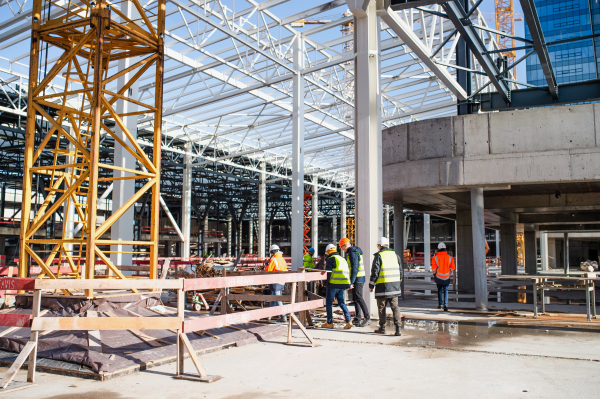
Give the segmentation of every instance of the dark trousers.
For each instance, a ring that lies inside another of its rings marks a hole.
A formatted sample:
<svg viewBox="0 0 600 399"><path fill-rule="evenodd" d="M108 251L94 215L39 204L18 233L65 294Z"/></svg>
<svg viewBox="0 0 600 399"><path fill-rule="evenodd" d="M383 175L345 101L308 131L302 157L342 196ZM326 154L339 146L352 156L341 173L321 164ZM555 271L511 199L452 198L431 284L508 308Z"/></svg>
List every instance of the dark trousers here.
<svg viewBox="0 0 600 399"><path fill-rule="evenodd" d="M401 326L401 316L400 309L398 305L398 297L391 298L377 298L377 302L379 317L379 326L385 326L386 322L386 306L388 302L393 314L393 318L395 326Z"/></svg>
<svg viewBox="0 0 600 399"><path fill-rule="evenodd" d="M441 284L437 283L438 295L438 302L439 306L447 306L448 302L449 282L445 284Z"/></svg>
<svg viewBox="0 0 600 399"><path fill-rule="evenodd" d="M364 283L354 283L352 291L355 304L355 314L357 319L361 319L362 313L366 319L370 319L370 314L363 296L364 291Z"/></svg>

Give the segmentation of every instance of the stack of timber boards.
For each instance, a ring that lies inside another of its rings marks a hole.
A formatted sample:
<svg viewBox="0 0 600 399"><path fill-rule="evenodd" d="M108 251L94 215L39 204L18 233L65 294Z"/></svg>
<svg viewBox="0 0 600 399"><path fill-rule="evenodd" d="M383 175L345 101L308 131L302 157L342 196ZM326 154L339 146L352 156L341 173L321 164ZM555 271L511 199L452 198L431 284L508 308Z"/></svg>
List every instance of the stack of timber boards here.
<svg viewBox="0 0 600 399"><path fill-rule="evenodd" d="M106 380L175 361L177 353L175 333L167 330L108 330L104 331L52 331L40 333L37 367L39 371L99 380ZM209 329L204 332L186 334L198 354L206 353L225 348L250 344L284 335L287 331L287 326L276 324L243 323L228 327ZM10 366L30 337L30 328L0 327L0 365ZM88 310L84 313L71 315L79 317L164 317L140 305L123 308L117 306L109 311ZM48 310L44 317L64 316L65 309ZM31 314L31 309L17 309L8 313ZM186 312L186 317L207 317L191 312ZM104 309L107 303L102 303Z"/></svg>

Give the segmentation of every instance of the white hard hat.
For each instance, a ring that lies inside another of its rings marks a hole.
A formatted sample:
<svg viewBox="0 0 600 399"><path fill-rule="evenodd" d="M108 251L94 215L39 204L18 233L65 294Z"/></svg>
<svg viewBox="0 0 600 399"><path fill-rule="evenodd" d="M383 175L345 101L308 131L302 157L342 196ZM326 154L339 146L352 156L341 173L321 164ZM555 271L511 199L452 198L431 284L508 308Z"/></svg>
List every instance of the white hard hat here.
<svg viewBox="0 0 600 399"><path fill-rule="evenodd" d="M446 249L446 245L442 242L441 241L438 245L438 250L441 249Z"/></svg>
<svg viewBox="0 0 600 399"><path fill-rule="evenodd" d="M388 238L384 237L380 237L377 243L379 245L383 247L387 247L389 246L389 242Z"/></svg>
<svg viewBox="0 0 600 399"><path fill-rule="evenodd" d="M269 251L270 252L276 252L280 250L279 246L275 244L274 244L270 246Z"/></svg>
<svg viewBox="0 0 600 399"><path fill-rule="evenodd" d="M326 253L332 250L334 250L335 251L336 249L335 245L331 244L328 244L326 248Z"/></svg>

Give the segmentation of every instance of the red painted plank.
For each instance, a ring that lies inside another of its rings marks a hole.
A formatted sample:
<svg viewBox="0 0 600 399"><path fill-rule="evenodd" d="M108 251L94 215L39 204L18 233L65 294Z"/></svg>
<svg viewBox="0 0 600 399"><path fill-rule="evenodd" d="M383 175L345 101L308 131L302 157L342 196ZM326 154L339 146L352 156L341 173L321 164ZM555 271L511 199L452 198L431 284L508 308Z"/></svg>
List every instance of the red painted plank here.
<svg viewBox="0 0 600 399"><path fill-rule="evenodd" d="M223 315L219 315L192 319L185 319L183 322L183 332L186 333L237 324L274 316L318 308L324 306L324 299L318 299L304 302L260 309Z"/></svg>
<svg viewBox="0 0 600 399"><path fill-rule="evenodd" d="M29 278L0 278L0 290L34 290L34 283L35 279Z"/></svg>
<svg viewBox="0 0 600 399"><path fill-rule="evenodd" d="M30 327L31 323L31 315L25 314L0 314L0 326L17 327Z"/></svg>
<svg viewBox="0 0 600 399"><path fill-rule="evenodd" d="M284 284L288 282L315 281L326 279L326 272L321 272L294 273L284 272L277 272L261 275L256 275L229 277L216 277L210 278L184 279L184 291L222 288L246 286L256 285L275 284L275 283Z"/></svg>

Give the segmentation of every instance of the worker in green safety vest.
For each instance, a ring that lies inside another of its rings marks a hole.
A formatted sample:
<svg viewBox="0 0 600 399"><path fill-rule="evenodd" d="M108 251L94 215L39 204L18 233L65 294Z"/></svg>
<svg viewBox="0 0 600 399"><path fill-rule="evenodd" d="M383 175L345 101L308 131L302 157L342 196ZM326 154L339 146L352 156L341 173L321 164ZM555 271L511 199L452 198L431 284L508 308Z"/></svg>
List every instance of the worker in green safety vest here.
<svg viewBox="0 0 600 399"><path fill-rule="evenodd" d="M389 240L385 237L381 237L377 244L379 251L374 255L374 259L372 264L369 288L372 293L375 288L375 297L377 302L379 317L379 329L375 330L375 333L385 334L386 314L386 306L388 302L392 310L394 323L396 328L395 335L400 337L401 333L401 316L398 304L398 298L401 294L402 266L402 260L393 250L389 248Z"/></svg>
<svg viewBox="0 0 600 399"><path fill-rule="evenodd" d="M303 267L307 269L314 269L315 266L313 258L315 252L314 248L309 248L307 253L303 255Z"/></svg>
<svg viewBox="0 0 600 399"><path fill-rule="evenodd" d="M336 298L338 303L343 312L346 323L344 329L349 329L353 326L350 314L346 305L344 295L346 290L350 288L350 269L346 261L336 250L335 245L329 244L326 249L326 254L327 258L326 265L326 270L329 271L327 284L326 299L327 323L322 326L325 328L333 328L333 302Z"/></svg>

